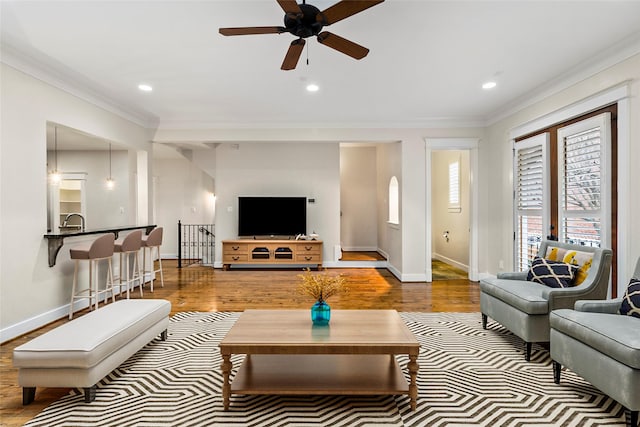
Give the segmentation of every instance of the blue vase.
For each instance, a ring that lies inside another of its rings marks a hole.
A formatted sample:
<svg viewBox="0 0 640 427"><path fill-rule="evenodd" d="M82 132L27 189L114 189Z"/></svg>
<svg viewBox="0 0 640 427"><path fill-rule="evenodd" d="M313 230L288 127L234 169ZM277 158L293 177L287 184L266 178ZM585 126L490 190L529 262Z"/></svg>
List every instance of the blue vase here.
<svg viewBox="0 0 640 427"><path fill-rule="evenodd" d="M311 309L311 317L313 325L320 326L325 326L329 324L331 312L330 306L324 301L320 300L313 305Z"/></svg>

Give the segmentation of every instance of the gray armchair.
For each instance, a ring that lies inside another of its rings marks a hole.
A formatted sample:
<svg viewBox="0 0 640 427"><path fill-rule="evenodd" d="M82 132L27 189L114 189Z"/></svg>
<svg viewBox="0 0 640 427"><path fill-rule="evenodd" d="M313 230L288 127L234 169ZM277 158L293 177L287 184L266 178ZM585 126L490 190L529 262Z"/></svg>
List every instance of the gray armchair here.
<svg viewBox="0 0 640 427"><path fill-rule="evenodd" d="M553 311L550 316L550 349L554 372L554 382L559 383L563 365L588 381L603 392L621 404L625 409L626 422L628 426L638 426L640 406L640 318L618 314L622 298L612 300L598 301L578 301L575 305L575 310L564 309ZM640 259L638 259L633 277L640 280Z"/></svg>
<svg viewBox="0 0 640 427"><path fill-rule="evenodd" d="M550 329L549 322L549 314L552 310L562 308L572 308L577 300L600 299L606 298L610 273L612 251L608 249L596 248L551 241L543 241L537 255L544 258L549 247L593 253L592 262L586 278L580 285L568 288L553 288L526 280L527 272L499 274L497 278L482 279L480 283L480 307L482 315L482 325L485 330L489 317L501 324L525 342L525 360L530 361L532 343L549 342Z"/></svg>

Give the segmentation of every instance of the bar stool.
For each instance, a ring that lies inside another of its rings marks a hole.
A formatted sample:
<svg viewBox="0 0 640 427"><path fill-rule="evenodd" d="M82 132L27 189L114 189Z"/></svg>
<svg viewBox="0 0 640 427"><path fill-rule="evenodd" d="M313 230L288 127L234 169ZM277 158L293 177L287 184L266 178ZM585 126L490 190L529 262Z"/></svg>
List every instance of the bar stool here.
<svg viewBox="0 0 640 427"><path fill-rule="evenodd" d="M162 245L163 231L163 227L157 227L151 231L148 235L142 237L143 261L143 276L146 276L146 272L151 274L150 287L152 293L153 291L153 281L156 272L160 272L161 286L164 287L162 267L162 263L160 255L160 246ZM157 248L157 254L159 262L159 269L154 269L153 248ZM146 270L146 256L147 248L149 251L149 255L151 266L150 270Z"/></svg>
<svg viewBox="0 0 640 427"><path fill-rule="evenodd" d="M108 233L96 239L92 242L70 248L70 258L75 261L75 265L69 313L69 319L71 320L73 316L74 299L89 298L89 308L93 307L92 301L95 297L95 309L98 309L99 299L99 294L108 293L110 289L112 293L112 301L116 300L113 294L113 280L112 263L111 259L114 251L114 234ZM89 260L89 287L80 291L76 291L78 277L79 263L84 260ZM106 259L108 263L107 282L105 290L98 291L98 281L97 276L94 281L94 266L96 266L96 277L97 275L97 262Z"/></svg>
<svg viewBox="0 0 640 427"><path fill-rule="evenodd" d="M139 251L142 245L142 230L136 230L131 232L123 238L115 239L114 246L114 253L119 254L119 270L118 283L113 285L119 287L120 295L122 295L122 288L126 285L126 298L130 299L130 285L137 280L140 282L140 296L143 297L143 283L138 256ZM134 254L133 268L130 268L130 256Z"/></svg>

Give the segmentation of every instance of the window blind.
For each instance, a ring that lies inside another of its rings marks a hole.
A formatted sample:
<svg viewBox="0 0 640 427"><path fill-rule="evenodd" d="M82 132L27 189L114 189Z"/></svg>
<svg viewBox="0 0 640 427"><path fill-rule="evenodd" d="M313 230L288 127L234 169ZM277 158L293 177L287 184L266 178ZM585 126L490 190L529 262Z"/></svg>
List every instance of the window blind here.
<svg viewBox="0 0 640 427"><path fill-rule="evenodd" d="M461 212L460 195L460 161L456 161L449 164L449 193L448 212Z"/></svg>
<svg viewBox="0 0 640 427"><path fill-rule="evenodd" d="M607 220L608 203L604 195L603 188L607 188L608 183L605 167L608 156L607 152L609 133L606 124L606 117L601 115L558 130L560 147L559 156L561 173L560 178L559 222L560 226L560 235L563 241L587 246L600 247L603 243L603 228Z"/></svg>
<svg viewBox="0 0 640 427"><path fill-rule="evenodd" d="M547 192L547 172L548 132L517 143L514 149L514 174L515 222L516 226L515 241L515 266L518 271L524 271L528 269L531 262L537 253L542 240L544 231L547 227L548 217L546 213L548 207L546 201L548 197Z"/></svg>

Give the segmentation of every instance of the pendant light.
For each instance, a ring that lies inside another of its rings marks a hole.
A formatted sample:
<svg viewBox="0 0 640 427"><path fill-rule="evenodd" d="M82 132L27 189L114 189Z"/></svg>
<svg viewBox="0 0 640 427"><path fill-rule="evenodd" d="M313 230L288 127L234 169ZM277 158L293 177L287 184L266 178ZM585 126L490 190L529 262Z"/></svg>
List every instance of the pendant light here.
<svg viewBox="0 0 640 427"><path fill-rule="evenodd" d="M112 150L111 143L109 143L109 176L106 181L106 184L108 189L113 189L115 184L114 180L112 178Z"/></svg>
<svg viewBox="0 0 640 427"><path fill-rule="evenodd" d="M57 128L58 127L54 126L54 169L52 173L50 175L51 182L54 184L59 184L61 180L61 175L58 170L58 161L57 138Z"/></svg>

